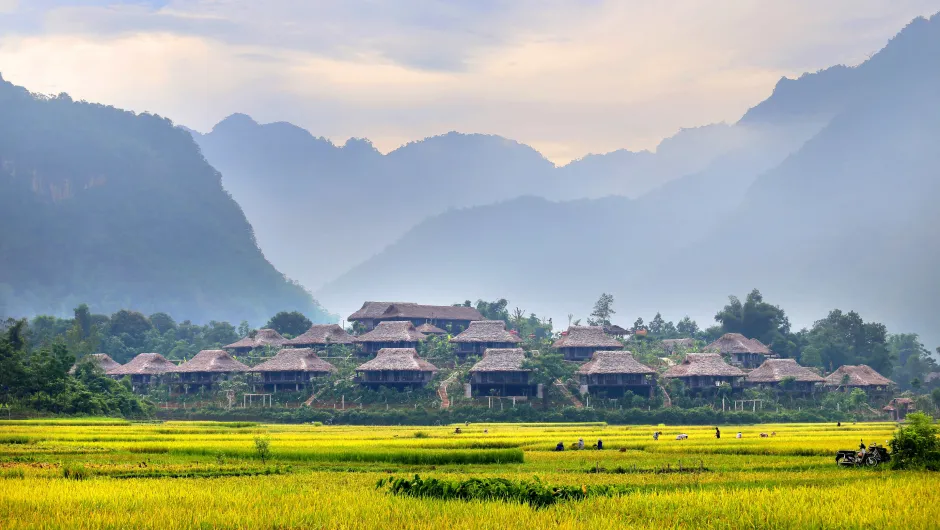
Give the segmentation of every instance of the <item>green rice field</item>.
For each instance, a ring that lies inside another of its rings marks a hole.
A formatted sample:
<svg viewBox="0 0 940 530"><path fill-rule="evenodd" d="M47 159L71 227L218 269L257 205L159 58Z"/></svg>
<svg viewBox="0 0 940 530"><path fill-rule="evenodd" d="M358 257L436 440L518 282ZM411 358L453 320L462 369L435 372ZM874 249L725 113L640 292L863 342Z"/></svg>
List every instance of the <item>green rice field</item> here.
<svg viewBox="0 0 940 530"><path fill-rule="evenodd" d="M874 469L841 469L833 462L836 450L856 447L860 441L886 443L896 427L892 423L766 425L724 428L719 440L711 427L653 426L610 426L603 424L480 424L434 427L360 427L199 422L134 423L104 419L13 421L0 422L0 528L578 528L937 528L940 523L940 482L935 474ZM401 495L376 484L387 477L412 479L416 475L450 484L486 479L507 479L499 484L538 484L548 490L567 488L580 496L544 505L474 496L474 490L460 499L444 486L445 496ZM553 451L560 441L567 447L584 438L586 450ZM270 453L261 458L255 440L268 441ZM604 451L589 449L600 438ZM658 442L651 436L655 429L663 432ZM678 433L688 434L688 440L675 440Z"/></svg>

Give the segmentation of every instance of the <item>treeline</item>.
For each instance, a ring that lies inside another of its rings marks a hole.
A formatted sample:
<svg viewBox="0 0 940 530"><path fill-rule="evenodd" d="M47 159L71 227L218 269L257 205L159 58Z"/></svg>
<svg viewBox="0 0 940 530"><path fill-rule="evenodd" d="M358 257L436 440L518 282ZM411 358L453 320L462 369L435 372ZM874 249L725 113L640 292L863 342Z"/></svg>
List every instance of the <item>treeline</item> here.
<svg viewBox="0 0 940 530"><path fill-rule="evenodd" d="M110 315L92 314L86 304L82 304L74 309L74 318L66 319L46 315L33 317L23 329L23 333L29 347L33 349L47 348L57 344L65 346L71 354L78 358L94 353L106 353L119 363L125 363L138 354L144 352L159 353L172 360L189 359L203 349L218 349L254 332L247 322L241 322L237 327L228 322L212 321L204 325L195 324L187 320L176 322L172 316L162 312L146 315L136 311L123 309ZM312 321L299 312L278 312L265 325L288 337L292 337L304 332L312 325ZM7 326L13 321L8 319Z"/></svg>
<svg viewBox="0 0 940 530"><path fill-rule="evenodd" d="M9 411L22 409L42 413L74 415L102 415L132 417L151 417L154 411L153 405L134 394L130 386L107 377L99 368L91 363L79 363L70 374L76 359L66 346L60 343L35 349L30 348L25 335L26 329L25 320L7 324L0 338L0 404Z"/></svg>

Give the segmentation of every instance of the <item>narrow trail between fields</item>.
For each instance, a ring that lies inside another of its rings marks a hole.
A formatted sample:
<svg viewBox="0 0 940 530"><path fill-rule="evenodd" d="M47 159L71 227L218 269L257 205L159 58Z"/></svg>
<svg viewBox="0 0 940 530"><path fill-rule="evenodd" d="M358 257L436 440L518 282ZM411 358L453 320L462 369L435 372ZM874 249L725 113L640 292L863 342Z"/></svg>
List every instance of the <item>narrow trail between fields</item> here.
<svg viewBox="0 0 940 530"><path fill-rule="evenodd" d="M662 392L664 396L664 400L663 405L664 408L668 408L672 407L671 398L663 385L658 385Z"/></svg>
<svg viewBox="0 0 940 530"><path fill-rule="evenodd" d="M582 409L584 406L582 402L576 397L572 394L560 379L556 379L554 384L565 397L570 400L573 405L576 409Z"/></svg>

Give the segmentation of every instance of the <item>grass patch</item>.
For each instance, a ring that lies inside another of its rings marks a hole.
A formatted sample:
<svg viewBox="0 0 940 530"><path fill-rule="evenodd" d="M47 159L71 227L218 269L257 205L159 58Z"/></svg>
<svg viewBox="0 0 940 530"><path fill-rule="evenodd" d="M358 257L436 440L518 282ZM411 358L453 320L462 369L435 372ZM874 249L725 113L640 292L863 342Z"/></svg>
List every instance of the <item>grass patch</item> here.
<svg viewBox="0 0 940 530"><path fill-rule="evenodd" d="M322 451L272 449L269 459L277 461L320 462L382 462L415 465L431 465L504 464L525 462L522 449L462 450L442 450L426 449L404 450L330 450ZM193 447L171 449L171 454L182 454L217 458L220 454L225 458L257 459L258 455L254 449L228 449L221 451L217 449Z"/></svg>
<svg viewBox="0 0 940 530"><path fill-rule="evenodd" d="M0 436L0 444L10 444L23 445L33 443L36 441L28 436L22 435L7 435L5 436Z"/></svg>

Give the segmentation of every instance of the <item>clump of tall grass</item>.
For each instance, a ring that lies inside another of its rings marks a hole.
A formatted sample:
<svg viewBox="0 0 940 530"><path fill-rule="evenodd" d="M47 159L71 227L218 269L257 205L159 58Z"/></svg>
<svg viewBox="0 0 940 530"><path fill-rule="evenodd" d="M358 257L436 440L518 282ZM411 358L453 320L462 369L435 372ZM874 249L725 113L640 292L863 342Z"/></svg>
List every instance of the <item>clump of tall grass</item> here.
<svg viewBox="0 0 940 530"><path fill-rule="evenodd" d="M62 474L63 478L71 480L84 480L88 478L90 474L84 466L80 464L69 464L62 468Z"/></svg>
<svg viewBox="0 0 940 530"><path fill-rule="evenodd" d="M413 479L391 477L380 479L376 485L377 489L385 488L390 494L422 498L453 499L468 501L498 501L524 503L539 509L562 501L581 500L591 496L608 496L625 494L632 490L621 486L596 485L566 486L552 486L544 484L540 481L517 481L501 478L475 478L459 481L450 481L433 478L423 479L417 474Z"/></svg>
<svg viewBox="0 0 940 530"><path fill-rule="evenodd" d="M7 435L5 436L0 436L0 444L14 444L23 445L33 443L37 441L25 435Z"/></svg>
<svg viewBox="0 0 940 530"><path fill-rule="evenodd" d="M19 468L12 468L8 469L0 469L0 479L21 479L25 478L25 473L23 469Z"/></svg>
<svg viewBox="0 0 940 530"><path fill-rule="evenodd" d="M130 453L143 454L166 454L170 451L169 447L165 446L132 446L128 448Z"/></svg>
<svg viewBox="0 0 940 530"><path fill-rule="evenodd" d="M525 462L522 449L464 450L436 450L420 449L400 450L390 449L306 450L272 449L270 453L270 459L282 461L332 462L381 462L414 465L431 465L504 464ZM170 449L172 454L215 457L220 453L227 458L260 458L254 448L221 450L199 447L181 447Z"/></svg>

